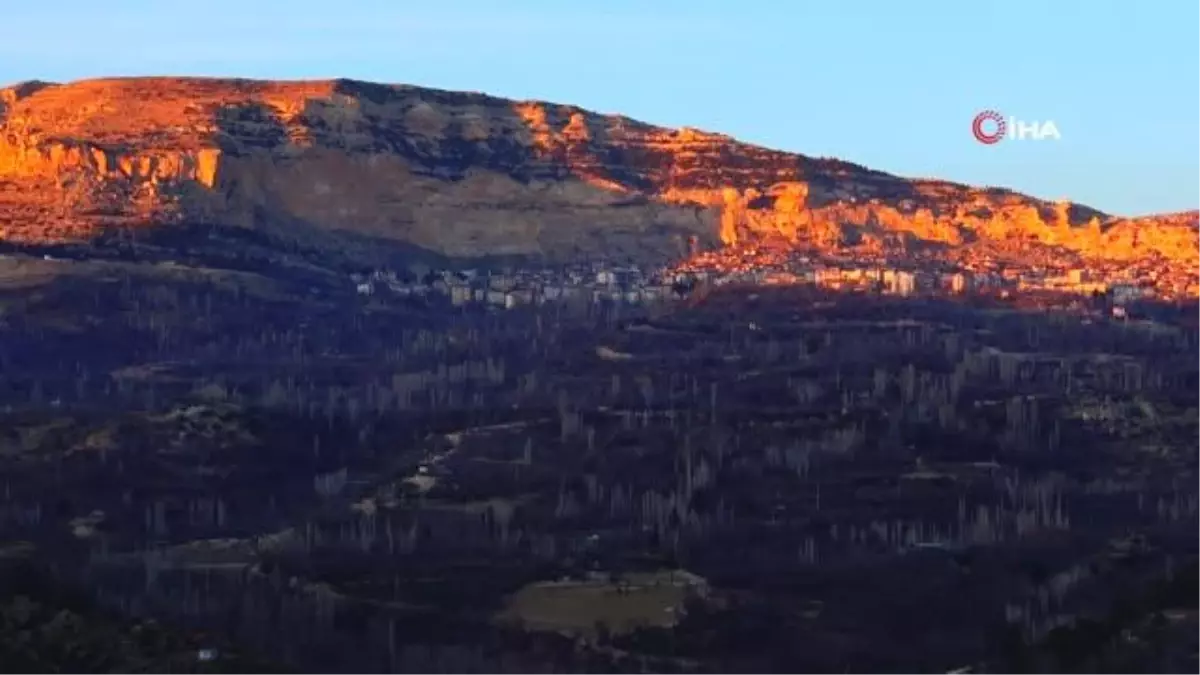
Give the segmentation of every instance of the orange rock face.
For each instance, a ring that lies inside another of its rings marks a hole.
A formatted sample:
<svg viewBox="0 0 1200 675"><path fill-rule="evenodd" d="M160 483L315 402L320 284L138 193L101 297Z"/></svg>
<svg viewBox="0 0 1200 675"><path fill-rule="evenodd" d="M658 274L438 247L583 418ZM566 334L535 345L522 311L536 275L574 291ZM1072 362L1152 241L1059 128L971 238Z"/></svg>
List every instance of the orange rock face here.
<svg viewBox="0 0 1200 675"><path fill-rule="evenodd" d="M1159 255L1184 270L1198 267L1197 213L1130 220L1118 219L1076 204L1044 202L1003 190L973 188L946 182L905 179L844 162L783 153L691 129L663 129L629 119L541 102L516 102L480 94L348 81L276 82L223 79L135 78L85 81L63 85L28 83L0 91L0 238L35 241L85 237L111 226L153 227L187 220L296 231L316 229L411 243L449 255L530 254L562 258L580 254L620 256L677 255L691 236L712 245L764 238L832 247L853 245L1054 247L1085 259L1136 260Z"/></svg>

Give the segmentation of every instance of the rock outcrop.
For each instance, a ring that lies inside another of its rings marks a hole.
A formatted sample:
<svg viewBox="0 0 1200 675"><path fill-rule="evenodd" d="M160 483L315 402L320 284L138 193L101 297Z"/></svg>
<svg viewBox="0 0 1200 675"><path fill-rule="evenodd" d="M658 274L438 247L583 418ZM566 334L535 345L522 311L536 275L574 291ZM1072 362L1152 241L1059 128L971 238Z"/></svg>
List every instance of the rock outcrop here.
<svg viewBox="0 0 1200 675"><path fill-rule="evenodd" d="M292 82L181 78L131 78L83 81L64 85L31 82L0 91L0 238L35 241L87 237L112 226L148 227L178 222L208 222L292 232L343 232L383 241L407 242L451 256L510 254L564 258L579 254L629 256L677 254L690 238L712 245L762 237L834 247L872 241L885 246L941 245L966 246L996 242L1074 252L1085 258L1124 260L1159 255L1185 267L1198 265L1197 214L1132 220L1114 218L1078 204L1045 202L1000 189L979 189L941 181L905 179L834 159L815 159L741 143L726 136L689 129L664 129L614 115L601 115L566 105L512 101L481 94L340 80Z"/></svg>

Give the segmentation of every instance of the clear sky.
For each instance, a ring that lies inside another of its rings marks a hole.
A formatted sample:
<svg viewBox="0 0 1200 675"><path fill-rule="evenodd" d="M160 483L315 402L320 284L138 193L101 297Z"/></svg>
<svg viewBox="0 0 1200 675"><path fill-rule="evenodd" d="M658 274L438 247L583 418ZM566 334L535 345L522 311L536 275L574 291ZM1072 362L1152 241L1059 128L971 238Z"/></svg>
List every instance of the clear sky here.
<svg viewBox="0 0 1200 675"><path fill-rule="evenodd" d="M5 8L4 34L0 41L0 82L39 79L61 81L107 75L184 74L279 78L343 77L482 91L502 96L568 103L672 126L685 125L727 133L747 141L812 155L835 156L900 175L940 177L969 183L1006 186L1047 199L1068 198L1111 212L1128 215L1200 207L1200 4L1195 0L907 0L440 0L258 0L182 2L163 0L20 0ZM987 107L1026 121L1054 121L1062 140L978 144L969 132L973 115Z"/></svg>

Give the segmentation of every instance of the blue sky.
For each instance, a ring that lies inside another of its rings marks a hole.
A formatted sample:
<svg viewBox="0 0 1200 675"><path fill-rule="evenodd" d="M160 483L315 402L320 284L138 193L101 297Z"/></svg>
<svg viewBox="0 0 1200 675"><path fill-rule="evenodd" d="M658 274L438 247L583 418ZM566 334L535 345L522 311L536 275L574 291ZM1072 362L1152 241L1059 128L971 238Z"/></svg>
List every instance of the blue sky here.
<svg viewBox="0 0 1200 675"><path fill-rule="evenodd" d="M1200 207L1200 4L1194 0L1118 1L1110 0L907 0L606 0L602 2L522 0L341 0L208 0L201 2L59 0L15 3L5 10L5 35L0 41L0 82L40 79L59 81L107 75L186 74L296 79L339 76L441 87L574 104L672 126L686 125L727 133L748 141L812 155L835 156L898 174L1004 186L1049 199L1068 198L1123 215ZM1026 121L1054 121L1063 139L980 145L969 132L975 113L990 108Z"/></svg>

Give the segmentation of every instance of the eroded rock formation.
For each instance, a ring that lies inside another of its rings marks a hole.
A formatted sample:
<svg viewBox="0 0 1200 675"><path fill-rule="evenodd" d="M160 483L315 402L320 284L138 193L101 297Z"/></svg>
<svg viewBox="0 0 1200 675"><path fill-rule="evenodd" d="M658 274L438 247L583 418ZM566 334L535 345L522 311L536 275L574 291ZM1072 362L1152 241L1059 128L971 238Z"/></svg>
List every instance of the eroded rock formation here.
<svg viewBox="0 0 1200 675"><path fill-rule="evenodd" d="M692 129L672 130L563 105L511 101L481 94L347 81L279 82L224 79L134 78L84 81L63 85L30 82L0 91L0 237L24 241L87 237L114 225L148 227L186 220L300 232L316 229L408 242L449 255L530 254L564 258L580 253L618 256L678 253L688 237L710 244L765 237L835 246L868 241L901 246L931 242L962 246L982 241L1059 246L1085 256L1121 260L1160 255L1186 267L1198 264L1196 213L1136 220L1121 220L1076 204L1044 202L1004 190L975 188L939 181L905 179L844 162L779 152Z"/></svg>

